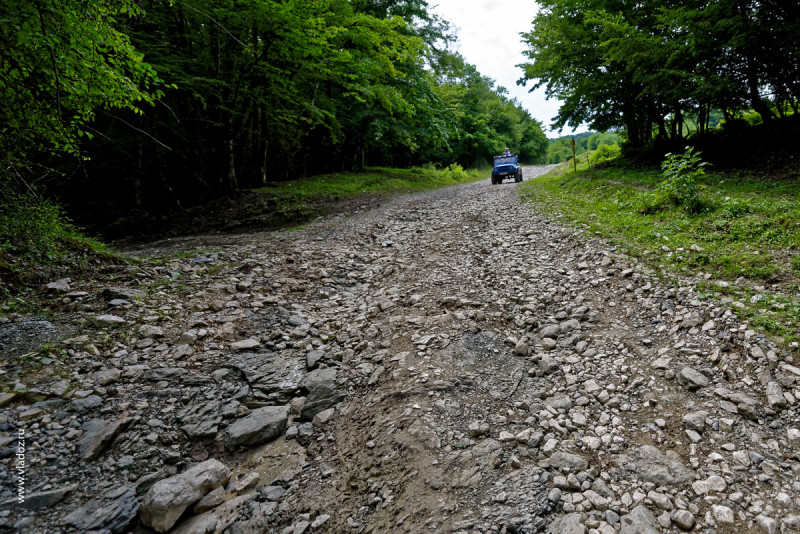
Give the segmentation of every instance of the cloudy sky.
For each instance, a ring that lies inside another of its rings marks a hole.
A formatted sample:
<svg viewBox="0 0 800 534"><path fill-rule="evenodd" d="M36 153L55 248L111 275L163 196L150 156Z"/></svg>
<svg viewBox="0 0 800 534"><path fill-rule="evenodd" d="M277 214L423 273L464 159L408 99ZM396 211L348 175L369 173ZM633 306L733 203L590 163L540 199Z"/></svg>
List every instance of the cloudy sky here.
<svg viewBox="0 0 800 534"><path fill-rule="evenodd" d="M565 127L562 134L549 130L551 120L557 113L560 103L554 100L546 100L543 88L529 94L530 83L526 88L515 83L522 75L522 70L515 66L526 61L523 53L525 46L521 41L520 32L529 31L538 7L533 0L428 0L433 12L449 21L458 38L456 48L470 64L474 64L483 75L491 77L500 85L506 88L511 96L517 98L536 120L541 121L548 137L556 137L573 133L571 129ZM576 131L587 131L583 126Z"/></svg>

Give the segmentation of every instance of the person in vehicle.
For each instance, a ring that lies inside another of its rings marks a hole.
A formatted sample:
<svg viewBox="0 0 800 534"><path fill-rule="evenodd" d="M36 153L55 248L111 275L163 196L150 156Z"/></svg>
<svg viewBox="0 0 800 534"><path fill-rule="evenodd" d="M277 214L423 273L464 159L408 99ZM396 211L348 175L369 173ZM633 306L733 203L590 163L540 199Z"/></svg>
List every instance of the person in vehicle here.
<svg viewBox="0 0 800 534"><path fill-rule="evenodd" d="M504 153L501 155L506 156L511 155L511 154L508 147L506 147Z"/></svg>

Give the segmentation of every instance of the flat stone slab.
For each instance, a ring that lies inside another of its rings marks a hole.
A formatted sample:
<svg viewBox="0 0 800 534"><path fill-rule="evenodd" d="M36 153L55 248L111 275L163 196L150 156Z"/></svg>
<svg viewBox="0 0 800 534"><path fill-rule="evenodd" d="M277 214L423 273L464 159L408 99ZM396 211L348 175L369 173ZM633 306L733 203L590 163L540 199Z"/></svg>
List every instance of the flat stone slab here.
<svg viewBox="0 0 800 534"><path fill-rule="evenodd" d="M125 418L123 419L109 421L101 419L93 419L85 423L82 428L84 432L77 444L78 450L81 457L85 460L90 460L98 457L120 432L129 425L132 420L131 418Z"/></svg>
<svg viewBox="0 0 800 534"><path fill-rule="evenodd" d="M231 424L225 432L225 447L230 450L243 446L249 446L273 440L280 436L285 429L288 421L289 405L284 406L269 406L256 409L245 417L238 420Z"/></svg>
<svg viewBox="0 0 800 534"><path fill-rule="evenodd" d="M631 472L642 480L654 483L660 486L674 486L686 483L693 479L693 473L680 462L676 455L666 455L654 446L646 445L633 450L626 454L617 455L612 457L621 470Z"/></svg>
<svg viewBox="0 0 800 534"><path fill-rule="evenodd" d="M657 521L650 511L641 504L633 509L630 513L622 517L620 521L621 527L620 534L661 534L662 530L659 526Z"/></svg>
<svg viewBox="0 0 800 534"><path fill-rule="evenodd" d="M305 357L281 353L244 353L229 358L227 366L236 369L241 372L251 388L259 391L279 403L288 402L294 397L294 393L299 387L304 375L305 367Z"/></svg>
<svg viewBox="0 0 800 534"><path fill-rule="evenodd" d="M83 532L99 530L105 530L117 534L130 531L137 517L139 509L139 504L134 486L124 490L118 497L106 499L101 498L91 500L83 506L75 510L64 518L64 522Z"/></svg>

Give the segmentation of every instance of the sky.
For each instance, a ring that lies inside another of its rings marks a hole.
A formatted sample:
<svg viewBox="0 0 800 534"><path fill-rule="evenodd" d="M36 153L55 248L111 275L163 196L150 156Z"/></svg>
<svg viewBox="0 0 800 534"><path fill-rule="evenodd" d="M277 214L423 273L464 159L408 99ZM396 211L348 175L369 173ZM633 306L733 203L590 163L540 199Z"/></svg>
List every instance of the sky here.
<svg viewBox="0 0 800 534"><path fill-rule="evenodd" d="M497 84L506 88L510 96L516 98L535 119L541 122L547 136L551 138L589 130L583 126L574 131L566 126L560 135L557 130L550 130L550 125L560 106L560 102L556 100L546 100L543 87L529 94L530 82L525 86L519 86L515 83L522 75L522 69L515 66L526 61L523 51L527 48L521 41L520 33L529 31L538 8L534 0L428 0L430 10L450 22L452 31L457 35L458 41L453 47L470 63L476 66L480 73L495 80Z"/></svg>

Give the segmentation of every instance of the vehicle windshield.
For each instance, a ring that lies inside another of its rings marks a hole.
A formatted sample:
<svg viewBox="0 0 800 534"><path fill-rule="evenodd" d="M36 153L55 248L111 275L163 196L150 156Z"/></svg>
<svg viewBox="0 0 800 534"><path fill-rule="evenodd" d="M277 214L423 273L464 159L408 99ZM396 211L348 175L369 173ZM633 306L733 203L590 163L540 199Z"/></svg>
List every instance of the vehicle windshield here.
<svg viewBox="0 0 800 534"><path fill-rule="evenodd" d="M514 164L515 162L515 157L513 156L496 156L494 159L494 165L510 164Z"/></svg>

